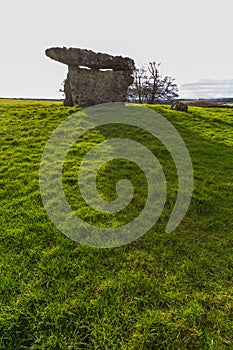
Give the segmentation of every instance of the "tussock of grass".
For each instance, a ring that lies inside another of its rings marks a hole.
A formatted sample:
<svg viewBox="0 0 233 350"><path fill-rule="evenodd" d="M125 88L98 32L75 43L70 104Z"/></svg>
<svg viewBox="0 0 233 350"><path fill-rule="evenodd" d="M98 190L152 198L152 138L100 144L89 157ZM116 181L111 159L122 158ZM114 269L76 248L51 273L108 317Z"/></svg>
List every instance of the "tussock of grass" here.
<svg viewBox="0 0 233 350"><path fill-rule="evenodd" d="M154 152L162 164L168 183L168 196L165 209L158 223L148 233L132 244L120 248L108 249L94 249L72 242L55 228L48 218L41 201L38 178L40 160L46 141L57 126L79 108L64 107L58 102L41 102L0 100L1 129L1 177L0 182L1 194L1 284L0 349L151 349L233 349L232 306L232 259L233 205L232 188L233 140L232 135L233 113L232 109L212 109L191 107L189 113L170 111L168 106L151 106L169 119L181 134L190 152L194 168L195 184L192 202L187 214L179 227L172 234L163 234L176 198L177 183L175 167L169 154L162 145L145 132L139 133L136 129L122 126L103 127L88 133L80 142L75 144L67 156L63 174L64 189L71 206L86 220L101 226L121 225L132 219L143 207L147 188L143 175L135 165L116 161L107 164L100 173L98 179L98 188L104 198L113 199L115 195L114 181L130 173L130 180L138 186L132 205L116 215L108 215L94 211L83 203L78 190L76 170L81 157L89 149L102 140L117 136L128 137L143 143Z"/></svg>

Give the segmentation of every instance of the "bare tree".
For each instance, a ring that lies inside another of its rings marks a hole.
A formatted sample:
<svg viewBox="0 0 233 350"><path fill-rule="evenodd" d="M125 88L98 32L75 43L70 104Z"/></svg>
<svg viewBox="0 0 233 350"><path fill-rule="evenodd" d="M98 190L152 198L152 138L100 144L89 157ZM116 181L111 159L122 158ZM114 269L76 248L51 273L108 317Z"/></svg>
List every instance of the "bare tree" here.
<svg viewBox="0 0 233 350"><path fill-rule="evenodd" d="M160 93L160 90L162 82L159 70L160 63L156 64L156 62L149 62L148 67L148 71L150 75L149 78L149 90L148 103L155 103L156 98L157 98Z"/></svg>
<svg viewBox="0 0 233 350"><path fill-rule="evenodd" d="M64 89L65 81L64 79L63 82L61 84L62 87L60 88L58 92L62 94L62 96L66 96L65 95Z"/></svg>
<svg viewBox="0 0 233 350"><path fill-rule="evenodd" d="M134 84L130 87L129 88L128 94L129 96L128 97L133 100L138 100L139 103L143 103L145 98L145 82L147 79L147 68L145 65L141 65L140 67L135 69L134 72Z"/></svg>
<svg viewBox="0 0 233 350"><path fill-rule="evenodd" d="M133 102L153 104L159 101L166 100L171 100L178 97L178 88L174 78L167 76L163 77L161 74L159 69L161 64L154 61L149 63L146 65L142 65L134 71L134 81L133 85L129 88L128 99Z"/></svg>
<svg viewBox="0 0 233 350"><path fill-rule="evenodd" d="M170 76L166 76L163 78L163 82L161 90L162 90L161 93L162 98L166 100L171 100L178 97L179 96L178 92L178 88L174 78L168 77Z"/></svg>

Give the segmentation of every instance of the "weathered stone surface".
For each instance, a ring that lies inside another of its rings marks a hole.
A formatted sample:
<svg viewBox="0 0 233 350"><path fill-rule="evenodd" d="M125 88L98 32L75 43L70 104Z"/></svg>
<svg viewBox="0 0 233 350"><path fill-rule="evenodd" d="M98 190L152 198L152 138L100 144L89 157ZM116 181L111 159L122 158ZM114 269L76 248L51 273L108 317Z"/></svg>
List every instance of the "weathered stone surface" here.
<svg viewBox="0 0 233 350"><path fill-rule="evenodd" d="M67 74L67 77L64 84L64 92L65 96L64 103L65 106L73 106L74 104L72 95L71 90L69 74Z"/></svg>
<svg viewBox="0 0 233 350"><path fill-rule="evenodd" d="M52 48L46 50L46 55L55 60L68 65L68 72L64 87L65 96L64 105L71 106L78 104L81 106L89 106L102 103L113 102L125 102L128 88L132 84L134 79L132 74L134 69L134 62L132 59L119 56L114 57L103 53L94 53L93 51L70 48L71 49L61 48ZM85 66L91 69L80 68L80 66ZM112 69L106 71L98 70L100 69Z"/></svg>
<svg viewBox="0 0 233 350"><path fill-rule="evenodd" d="M174 110L188 112L188 106L184 103L180 101L174 101L171 106L171 109Z"/></svg>
<svg viewBox="0 0 233 350"><path fill-rule="evenodd" d="M102 103L113 102L120 102L125 101L126 96L129 85L133 83L133 79L130 73L126 71L102 71L83 69L73 66L69 66L69 70L65 84L65 92L66 98L64 102L65 105L71 105L78 104L81 106L89 106Z"/></svg>
<svg viewBox="0 0 233 350"><path fill-rule="evenodd" d="M108 54L104 53L96 53L90 50L85 50L77 48L61 48L57 47L55 48L50 48L45 51L46 55L52 59L68 65L85 66L94 69L111 69L119 71L120 70L133 71L134 67L134 61L129 58L124 58L120 56L112 56Z"/></svg>

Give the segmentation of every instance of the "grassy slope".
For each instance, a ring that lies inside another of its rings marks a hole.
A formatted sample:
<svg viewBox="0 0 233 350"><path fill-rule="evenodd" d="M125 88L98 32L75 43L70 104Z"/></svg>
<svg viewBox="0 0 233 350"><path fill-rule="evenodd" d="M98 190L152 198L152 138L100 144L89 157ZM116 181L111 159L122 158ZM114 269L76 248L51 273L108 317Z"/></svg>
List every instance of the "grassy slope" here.
<svg viewBox="0 0 233 350"><path fill-rule="evenodd" d="M166 207L157 225L139 240L125 247L110 249L94 249L72 242L55 228L48 218L41 202L38 184L38 170L43 149L49 136L58 125L78 108L64 108L61 103L1 100L0 105L1 127L1 231L0 235L1 253L1 284L0 349L157 349L233 349L232 259L233 205L232 188L233 140L232 136L233 110L190 108L190 114L171 111L165 106L152 107L167 117L176 127L186 143L192 158L195 176L195 185L192 203L186 216L179 227L172 234L164 234L164 229L174 204L176 183L175 168L169 155L160 144L144 133L135 135L135 130L125 129L121 126L98 130L84 137L80 146L69 153L64 171L64 182L66 194L74 208L86 219L102 225L119 224L127 221L142 207L146 189L142 174L137 169L133 169L132 181L140 184L133 203L129 210L110 218L85 207L76 207L80 195L76 186L74 155L80 155L94 144L104 139L119 135L131 137L145 144L157 155L163 166L168 181L169 193ZM111 182L105 182L112 168L114 183L121 168L121 175L128 174L127 165L116 162L108 166L100 176L99 188L107 198L115 198Z"/></svg>

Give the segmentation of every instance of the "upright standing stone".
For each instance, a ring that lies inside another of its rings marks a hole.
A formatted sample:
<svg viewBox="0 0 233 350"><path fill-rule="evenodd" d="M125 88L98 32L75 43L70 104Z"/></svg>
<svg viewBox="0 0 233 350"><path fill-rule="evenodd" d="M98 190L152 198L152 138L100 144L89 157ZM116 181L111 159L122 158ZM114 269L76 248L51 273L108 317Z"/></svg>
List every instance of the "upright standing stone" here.
<svg viewBox="0 0 233 350"><path fill-rule="evenodd" d="M132 59L119 56L113 56L103 53L96 53L90 50L84 50L77 48L51 48L46 50L46 55L52 59L68 65L68 72L64 87L65 96L64 105L72 106L76 104L83 106L89 106L102 103L113 102L124 102L126 99L128 87L133 83L133 71L135 67Z"/></svg>

